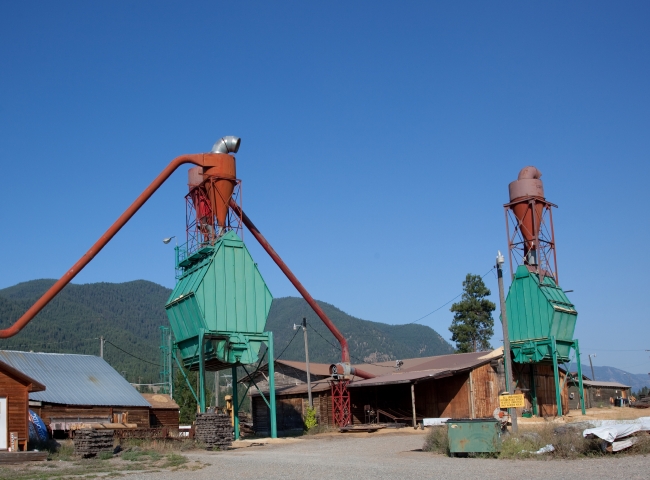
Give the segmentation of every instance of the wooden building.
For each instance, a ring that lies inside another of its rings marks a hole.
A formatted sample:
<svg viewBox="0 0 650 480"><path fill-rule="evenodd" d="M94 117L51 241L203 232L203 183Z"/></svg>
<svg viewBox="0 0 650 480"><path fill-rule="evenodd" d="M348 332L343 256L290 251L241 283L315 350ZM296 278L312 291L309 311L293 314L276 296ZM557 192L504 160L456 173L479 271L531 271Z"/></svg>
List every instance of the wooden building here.
<svg viewBox="0 0 650 480"><path fill-rule="evenodd" d="M26 451L29 433L28 425L29 419L29 393L45 391L45 386L0 360L0 451L5 451L11 448L10 437L11 432L17 434L18 448Z"/></svg>
<svg viewBox="0 0 650 480"><path fill-rule="evenodd" d="M168 395L164 394L151 394L143 393L142 395L151 406L149 413L149 423L151 428L159 428L161 427L173 430L178 431L179 426L180 408L176 402Z"/></svg>
<svg viewBox="0 0 650 480"><path fill-rule="evenodd" d="M585 408L591 408L608 407L614 405L617 398L622 398L627 399L630 395L630 386L625 385L617 382L592 380L583 375L583 384L585 404ZM569 381L568 394L568 400L570 408L575 409L580 409L579 386L575 376Z"/></svg>
<svg viewBox="0 0 650 480"><path fill-rule="evenodd" d="M501 349L491 352L482 352L446 355L426 358L412 366L401 365L398 370L374 378L350 382L350 389L353 423L386 422L413 423L414 417L416 422L421 422L423 418L477 418L490 417L498 406L498 394L504 390L505 384ZM359 367L365 370L370 366L363 365Z"/></svg>
<svg viewBox="0 0 650 480"><path fill-rule="evenodd" d="M517 388L516 393L523 393L525 400L525 407L516 410L520 416L524 409L533 412L537 412L537 416L542 417L552 417L557 416L557 404L556 397L555 382L552 363L520 364L513 362L514 377L516 382ZM562 412L568 413L570 408L569 399L569 386L566 380L566 372L560 368L559 375L560 386L564 386L561 391ZM579 403L577 408L580 408Z"/></svg>
<svg viewBox="0 0 650 480"><path fill-rule="evenodd" d="M304 430L304 420L308 406L307 384L298 385L286 386L276 389L276 418L278 434L281 436ZM327 425L331 424L332 413L331 386L327 380L320 380L312 384L312 399L319 425ZM255 390L251 395L251 405L254 431L258 435L270 435L269 409L259 393Z"/></svg>
<svg viewBox="0 0 650 480"><path fill-rule="evenodd" d="M493 351L446 355L358 365L359 368L377 376L370 379L353 378L349 385L353 424L394 422L412 424L414 419L419 423L424 418L480 418L491 417L499 406L499 394L506 391L502 348ZM276 395L278 432L303 429L307 403L305 363L276 361L276 370L285 367L281 374L276 371ZM526 408L532 410L535 395L538 415L546 417L557 415L554 379L551 365L537 364L531 372L529 365L515 365L516 392L525 394ZM312 372L313 399L320 425L332 425L332 401L329 377L325 375L330 366L325 364L310 364L310 371L320 374L315 380ZM254 387L250 389L254 429L259 434L268 434L268 407ZM559 379L564 388L562 392L563 410L568 411L568 388L563 370ZM263 391L268 391L268 383L260 372L255 380Z"/></svg>
<svg viewBox="0 0 650 480"><path fill-rule="evenodd" d="M150 424L150 405L135 388L107 363L102 358L86 355L43 353L9 351L0 351L0 360L23 374L32 378L47 388L43 391L29 393L29 405L55 435L62 435L76 423L108 423L112 422L136 424L140 428L148 428Z"/></svg>

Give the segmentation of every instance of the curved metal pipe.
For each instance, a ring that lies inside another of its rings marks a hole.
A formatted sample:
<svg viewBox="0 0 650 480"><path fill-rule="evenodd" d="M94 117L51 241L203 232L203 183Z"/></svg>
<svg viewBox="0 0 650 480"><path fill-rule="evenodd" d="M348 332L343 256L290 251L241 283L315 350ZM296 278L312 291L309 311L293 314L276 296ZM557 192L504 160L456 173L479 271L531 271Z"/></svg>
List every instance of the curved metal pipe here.
<svg viewBox="0 0 650 480"><path fill-rule="evenodd" d="M8 338L17 334L98 254L104 247L177 168L186 163L192 163L200 166L204 165L204 154L191 154L177 157L168 165L113 224L77 262L49 289L13 324L8 328L0 330L0 338Z"/></svg>
<svg viewBox="0 0 650 480"><path fill-rule="evenodd" d="M335 325L327 316L317 303L292 272L250 219L243 211L235 201L231 199L230 206L238 216L242 218L243 222L264 249L270 256L310 306L340 343L342 350L342 363L350 363L349 347L347 341Z"/></svg>
<svg viewBox="0 0 650 480"><path fill-rule="evenodd" d="M230 136L225 136L218 140L214 145L210 153L221 153L225 154L232 153L237 153L239 149L241 141L240 137Z"/></svg>

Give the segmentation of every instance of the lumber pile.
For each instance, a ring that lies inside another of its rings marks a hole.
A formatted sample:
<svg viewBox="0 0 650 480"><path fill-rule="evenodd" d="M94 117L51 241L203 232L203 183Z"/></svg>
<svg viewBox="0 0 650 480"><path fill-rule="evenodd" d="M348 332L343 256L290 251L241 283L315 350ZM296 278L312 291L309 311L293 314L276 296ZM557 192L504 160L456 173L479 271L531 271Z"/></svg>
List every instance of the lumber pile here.
<svg viewBox="0 0 650 480"><path fill-rule="evenodd" d="M113 452L114 447L113 444L113 430L101 429L103 430L89 429L80 429L75 431L73 440L74 448L74 454L86 458L94 456L102 452Z"/></svg>
<svg viewBox="0 0 650 480"><path fill-rule="evenodd" d="M195 439L205 444L208 450L217 449L224 450L229 448L232 444L233 436L233 428L231 424L231 419L229 415L214 413L205 413L201 414L197 414L195 425Z"/></svg>

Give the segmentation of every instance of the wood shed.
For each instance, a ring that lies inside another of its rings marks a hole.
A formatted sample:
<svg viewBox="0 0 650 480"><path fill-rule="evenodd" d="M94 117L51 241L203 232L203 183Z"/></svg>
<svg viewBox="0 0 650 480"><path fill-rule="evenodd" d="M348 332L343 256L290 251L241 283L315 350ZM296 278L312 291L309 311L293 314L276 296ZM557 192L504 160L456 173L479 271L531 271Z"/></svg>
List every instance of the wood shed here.
<svg viewBox="0 0 650 480"><path fill-rule="evenodd" d="M583 382L585 405L586 408L608 407L614 405L616 398L629 398L630 394L630 386L611 381L600 381L592 380L583 375ZM569 404L571 408L580 408L579 399L579 390L578 381L572 378L569 382L568 395Z"/></svg>
<svg viewBox="0 0 650 480"><path fill-rule="evenodd" d="M151 428L167 428L173 430L178 430L179 426L180 407L178 405L168 394L155 394L143 393L142 396L151 406L149 412L149 422Z"/></svg>
<svg viewBox="0 0 650 480"><path fill-rule="evenodd" d="M29 433L28 426L29 418L29 393L44 391L46 387L40 383L5 363L0 361L0 451L5 451L11 449L10 434L17 434L18 450L27 450L27 445Z"/></svg>
<svg viewBox="0 0 650 480"><path fill-rule="evenodd" d="M63 354L12 351L0 351L0 360L45 386L46 390L29 393L29 407L39 415L53 433L60 436L71 429L73 425L81 423L129 423L141 428L149 428L149 413L150 405L133 386L128 383L123 377L101 358L88 355Z"/></svg>

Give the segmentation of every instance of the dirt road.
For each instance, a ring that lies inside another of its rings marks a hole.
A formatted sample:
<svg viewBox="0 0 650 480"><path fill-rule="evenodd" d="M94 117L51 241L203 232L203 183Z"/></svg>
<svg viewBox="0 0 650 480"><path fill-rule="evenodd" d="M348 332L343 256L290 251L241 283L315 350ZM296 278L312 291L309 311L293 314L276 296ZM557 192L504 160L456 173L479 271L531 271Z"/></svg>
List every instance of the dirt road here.
<svg viewBox="0 0 650 480"><path fill-rule="evenodd" d="M207 465L199 471L162 472L128 475L128 479L212 479L217 478L258 479L347 479L362 480L444 478L473 479L544 479L573 477L603 479L623 475L628 479L644 479L650 477L650 457L638 456L624 456L572 461L510 461L504 460L451 458L419 451L423 443L424 434L395 432L388 435L358 434L305 437L222 452L192 452L186 455Z"/></svg>

